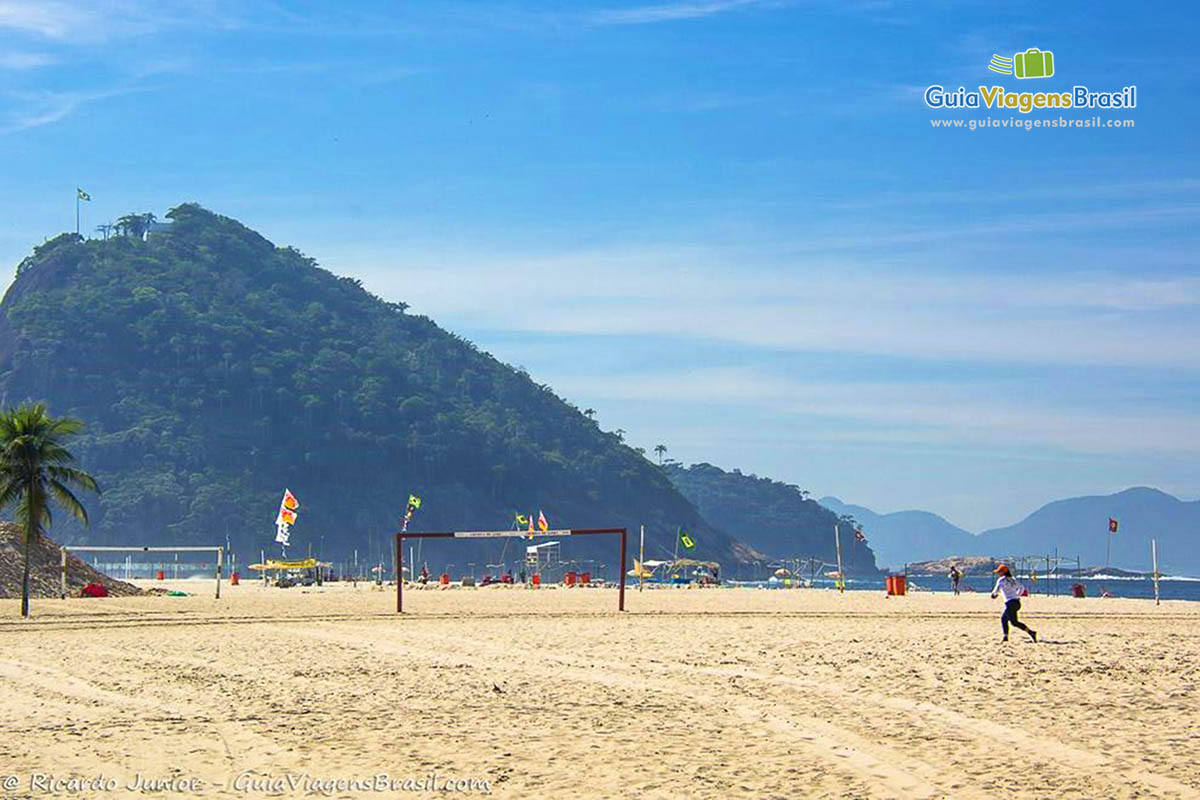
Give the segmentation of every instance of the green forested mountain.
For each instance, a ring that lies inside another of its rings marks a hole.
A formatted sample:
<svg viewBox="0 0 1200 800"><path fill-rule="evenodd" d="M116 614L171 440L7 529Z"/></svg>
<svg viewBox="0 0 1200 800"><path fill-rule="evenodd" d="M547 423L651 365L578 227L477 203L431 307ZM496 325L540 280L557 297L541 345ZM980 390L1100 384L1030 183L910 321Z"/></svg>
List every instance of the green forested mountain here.
<svg viewBox="0 0 1200 800"><path fill-rule="evenodd" d="M695 504L705 519L737 539L774 558L820 558L831 563L836 562L835 523L839 526L844 562L847 573L874 573L878 571L870 544L856 541L853 532L857 526L852 517L840 517L811 499L798 487L734 470L730 473L706 462L687 467L672 463L665 467L668 476L681 493Z"/></svg>
<svg viewBox="0 0 1200 800"><path fill-rule="evenodd" d="M677 525L693 528L707 557L733 561L734 542L707 524L657 466L527 374L499 362L470 343L326 270L294 249L278 246L233 220L186 203L170 212L171 231L85 241L67 233L39 247L21 265L0 309L0 404L44 399L53 413L78 416L89 426L78 450L82 464L100 480L103 495L92 503L93 525L87 532L57 522L55 538L96 543L223 543L227 535L246 558L271 545L274 516L282 489L289 486L303 504L292 545L324 542L324 553L340 559L357 547L364 558L386 556L410 491L425 498L413 529L508 527L514 511L545 511L552 526L645 525L652 550L671 546ZM461 542L448 560L496 558L489 545Z"/></svg>

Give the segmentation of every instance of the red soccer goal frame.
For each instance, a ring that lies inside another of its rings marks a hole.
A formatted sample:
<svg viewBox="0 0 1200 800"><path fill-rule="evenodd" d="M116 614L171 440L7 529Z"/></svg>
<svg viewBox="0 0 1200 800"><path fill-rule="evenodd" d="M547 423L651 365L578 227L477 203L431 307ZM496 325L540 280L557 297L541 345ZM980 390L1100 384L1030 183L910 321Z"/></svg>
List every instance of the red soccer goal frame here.
<svg viewBox="0 0 1200 800"><path fill-rule="evenodd" d="M627 528L596 528L594 529L564 529L530 532L510 530L504 531L407 532L402 531L395 534L395 551L394 558L396 570L397 600L397 613L403 613L403 540L408 539L456 539L501 538L514 537L518 538L583 536L598 535L620 535L620 554L618 610L625 611L626 566L627 554Z"/></svg>

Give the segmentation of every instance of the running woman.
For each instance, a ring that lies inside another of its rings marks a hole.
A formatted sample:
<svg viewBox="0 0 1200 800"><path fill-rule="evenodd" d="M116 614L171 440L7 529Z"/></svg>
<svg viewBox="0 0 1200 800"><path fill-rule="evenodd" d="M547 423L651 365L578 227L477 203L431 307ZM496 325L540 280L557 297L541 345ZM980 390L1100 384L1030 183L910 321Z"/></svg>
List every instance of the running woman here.
<svg viewBox="0 0 1200 800"><path fill-rule="evenodd" d="M991 595L993 599L1003 593L1005 601L1005 608L1001 618L1003 637L1002 641L1008 641L1010 624L1025 631L1031 637L1032 641L1037 642L1037 635L1035 631L1019 621L1018 616L1021 605L1020 598L1024 590L1021 584L1012 577L1009 567L1004 564L1000 564L993 573L1000 575Z"/></svg>

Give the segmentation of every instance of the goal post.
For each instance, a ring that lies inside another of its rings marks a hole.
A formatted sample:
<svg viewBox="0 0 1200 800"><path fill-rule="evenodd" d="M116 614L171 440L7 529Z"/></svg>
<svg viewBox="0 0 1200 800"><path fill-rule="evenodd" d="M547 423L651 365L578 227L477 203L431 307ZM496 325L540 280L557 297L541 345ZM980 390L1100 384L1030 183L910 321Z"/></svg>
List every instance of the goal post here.
<svg viewBox="0 0 1200 800"><path fill-rule="evenodd" d="M405 539L473 539L496 538L571 537L578 536L611 535L619 536L620 546L618 604L618 611L625 611L626 564L627 558L627 528L592 528L590 529L560 529L530 532L515 530L489 531L417 532L402 531L395 534L395 548L394 557L397 592L397 613L403 613L403 593L404 575L403 543ZM414 563L409 569L416 569Z"/></svg>
<svg viewBox="0 0 1200 800"><path fill-rule="evenodd" d="M131 553L142 552L146 553L155 552L212 552L216 553L215 577L216 581L215 598L220 599L224 554L224 547L190 546L171 547L164 546L82 546L65 545L60 547L60 592L62 600L67 597L67 552L120 552Z"/></svg>

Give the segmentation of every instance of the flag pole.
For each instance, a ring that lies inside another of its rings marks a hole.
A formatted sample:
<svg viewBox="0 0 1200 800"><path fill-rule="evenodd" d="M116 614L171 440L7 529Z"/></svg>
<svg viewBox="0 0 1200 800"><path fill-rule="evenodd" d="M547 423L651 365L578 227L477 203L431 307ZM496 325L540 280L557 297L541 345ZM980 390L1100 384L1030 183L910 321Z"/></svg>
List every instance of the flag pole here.
<svg viewBox="0 0 1200 800"><path fill-rule="evenodd" d="M644 523L640 528L639 561L638 565L639 579L639 592L643 591L644 579Z"/></svg>
<svg viewBox="0 0 1200 800"><path fill-rule="evenodd" d="M1108 569L1110 562L1111 544L1111 540L1113 535L1110 528L1106 540L1106 569Z"/></svg>
<svg viewBox="0 0 1200 800"><path fill-rule="evenodd" d="M76 197L76 232L77 238L80 234L80 200L79 191L77 188Z"/></svg>
<svg viewBox="0 0 1200 800"><path fill-rule="evenodd" d="M839 592L844 592L844 586L845 584L842 561L842 552L840 544L840 538L838 526L835 522L835 545L837 558L838 574L838 588Z"/></svg>
<svg viewBox="0 0 1200 800"><path fill-rule="evenodd" d="M1159 573L1157 557L1157 550L1156 539L1152 539L1152 552L1153 572L1154 590L1156 605L1160 605L1159 580Z"/></svg>

